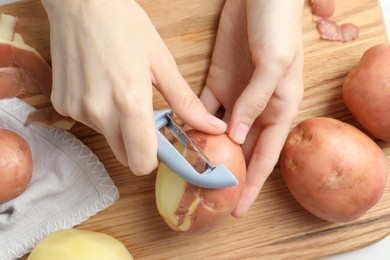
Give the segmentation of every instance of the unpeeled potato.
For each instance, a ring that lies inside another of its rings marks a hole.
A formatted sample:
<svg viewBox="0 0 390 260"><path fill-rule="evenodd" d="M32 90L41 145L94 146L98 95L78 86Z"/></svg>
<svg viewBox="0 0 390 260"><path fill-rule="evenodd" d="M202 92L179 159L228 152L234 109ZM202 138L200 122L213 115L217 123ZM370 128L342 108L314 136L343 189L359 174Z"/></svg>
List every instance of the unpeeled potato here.
<svg viewBox="0 0 390 260"><path fill-rule="evenodd" d="M7 129L0 129L0 203L8 201L18 196L25 191L32 178L32 154L29 145L25 139L15 132Z"/></svg>
<svg viewBox="0 0 390 260"><path fill-rule="evenodd" d="M332 222L349 222L359 218L379 201L383 193L386 181L387 171L387 165L385 155L378 145L362 132L353 126L335 119L320 117L305 120L292 129L282 150L280 161L282 174L287 186L297 201L308 211L320 218Z"/></svg>
<svg viewBox="0 0 390 260"><path fill-rule="evenodd" d="M124 245L120 241L109 235L99 232L75 229L71 228L57 231L49 235L39 242L27 258L29 260L132 260L133 258Z"/></svg>
<svg viewBox="0 0 390 260"><path fill-rule="evenodd" d="M342 91L344 102L353 115L367 132L383 140L390 141L390 53L390 43L373 46L366 51L357 65L347 75L344 81Z"/></svg>
<svg viewBox="0 0 390 260"><path fill-rule="evenodd" d="M161 163L158 168L155 187L155 195L157 207L160 215L171 229L182 234L200 234L208 232L214 228L229 216L235 208L245 182L246 174L246 168L244 156L240 146L232 141L226 134L218 135L210 135L194 130L186 132L202 150L211 161L215 165L222 163L234 174L239 182L239 185L231 187L216 189L209 189L203 188L190 184L170 170L167 166ZM195 168L197 163L196 157L185 157ZM184 154L186 149L176 142L175 147Z"/></svg>
<svg viewBox="0 0 390 260"><path fill-rule="evenodd" d="M312 12L313 14L320 17L325 18L329 18L334 15L335 9L335 1L333 0L312 0L310 1Z"/></svg>

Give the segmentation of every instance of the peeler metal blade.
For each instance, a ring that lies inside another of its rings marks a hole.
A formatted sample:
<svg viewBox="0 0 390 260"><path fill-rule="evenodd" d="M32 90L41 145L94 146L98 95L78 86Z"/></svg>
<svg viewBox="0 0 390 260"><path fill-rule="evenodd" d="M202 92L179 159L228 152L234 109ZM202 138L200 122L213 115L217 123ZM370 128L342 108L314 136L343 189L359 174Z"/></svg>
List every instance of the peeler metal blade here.
<svg viewBox="0 0 390 260"><path fill-rule="evenodd" d="M192 139L187 136L187 135L176 122L173 118L173 112L169 109L154 111L154 118L156 123L158 142L158 158L174 172L181 177L190 183L200 187L209 188L223 188L238 185L238 181L234 175L222 164L214 166ZM198 160L196 170L159 130L165 126L168 128L179 142L184 146L190 148L186 150L192 151Z"/></svg>

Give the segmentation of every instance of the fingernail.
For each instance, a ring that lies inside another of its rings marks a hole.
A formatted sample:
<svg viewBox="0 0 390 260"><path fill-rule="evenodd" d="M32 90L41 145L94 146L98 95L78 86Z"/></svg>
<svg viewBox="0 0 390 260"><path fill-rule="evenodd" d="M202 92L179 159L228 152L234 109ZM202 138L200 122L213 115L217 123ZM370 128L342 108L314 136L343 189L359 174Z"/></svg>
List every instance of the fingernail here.
<svg viewBox="0 0 390 260"><path fill-rule="evenodd" d="M208 123L212 126L217 129L226 128L226 123L220 119L212 115L209 115L206 119Z"/></svg>
<svg viewBox="0 0 390 260"><path fill-rule="evenodd" d="M240 144L243 144L245 140L249 130L249 125L248 125L241 123L237 125L233 133L233 137L232 137L234 141Z"/></svg>

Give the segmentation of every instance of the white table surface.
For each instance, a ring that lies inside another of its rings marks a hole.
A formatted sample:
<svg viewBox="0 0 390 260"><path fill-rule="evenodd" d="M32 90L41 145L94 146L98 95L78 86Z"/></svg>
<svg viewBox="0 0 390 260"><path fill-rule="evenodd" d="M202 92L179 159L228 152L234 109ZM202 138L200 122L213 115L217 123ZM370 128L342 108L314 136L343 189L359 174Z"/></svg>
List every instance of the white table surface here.
<svg viewBox="0 0 390 260"><path fill-rule="evenodd" d="M390 235L382 240L370 246L357 250L346 253L339 255L325 258L322 260L351 260L381 260L390 259ZM380 0L382 7L383 12L386 26L388 38L390 39L390 0ZM19 0L0 0L0 5L1 5L13 2L17 2Z"/></svg>

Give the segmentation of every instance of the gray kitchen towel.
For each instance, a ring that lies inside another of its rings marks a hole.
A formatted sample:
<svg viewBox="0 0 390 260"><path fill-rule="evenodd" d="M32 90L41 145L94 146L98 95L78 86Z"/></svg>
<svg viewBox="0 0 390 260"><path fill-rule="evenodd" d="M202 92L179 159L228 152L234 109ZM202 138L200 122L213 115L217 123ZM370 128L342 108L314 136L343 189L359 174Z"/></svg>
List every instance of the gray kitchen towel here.
<svg viewBox="0 0 390 260"><path fill-rule="evenodd" d="M92 151L74 136L70 133L61 129L49 129L42 126L32 125L26 127L24 123L27 116L34 108L17 98L0 100L0 128L6 128L19 134L29 143L33 159L33 174L31 182L24 193L10 201L0 204L0 260L13 260L30 252L39 241L49 234L58 230L69 228L81 223L97 213L112 205L119 197L118 191L103 165Z"/></svg>

